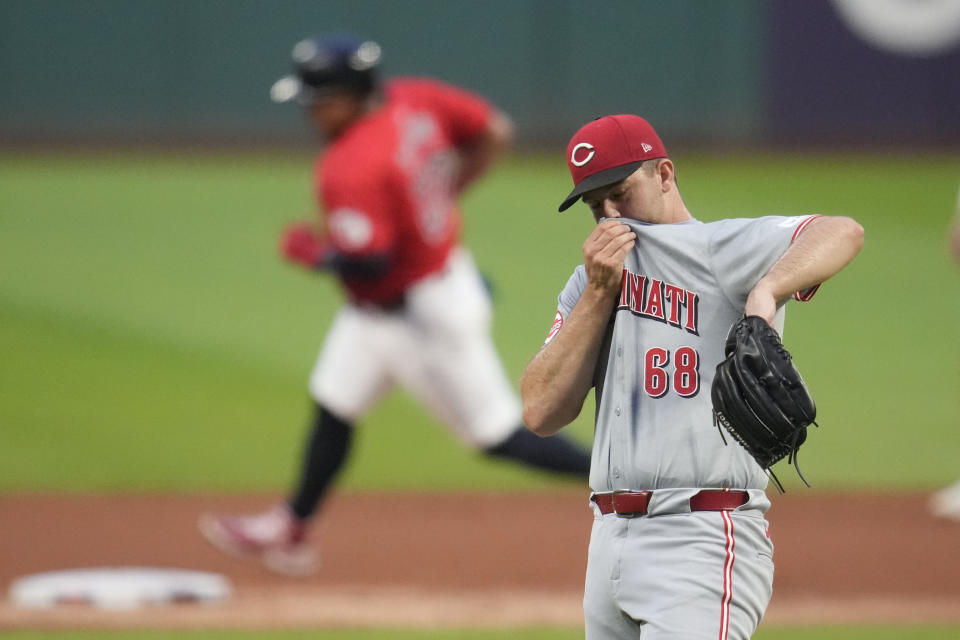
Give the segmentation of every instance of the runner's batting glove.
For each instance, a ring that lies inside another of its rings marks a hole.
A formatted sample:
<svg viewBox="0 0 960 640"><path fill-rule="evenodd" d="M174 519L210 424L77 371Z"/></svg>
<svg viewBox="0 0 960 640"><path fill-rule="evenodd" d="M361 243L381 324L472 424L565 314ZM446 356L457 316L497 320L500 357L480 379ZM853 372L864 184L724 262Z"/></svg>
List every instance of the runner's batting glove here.
<svg viewBox="0 0 960 640"><path fill-rule="evenodd" d="M774 481L779 491L783 494L783 486L769 468L784 457L795 467L803 482L809 486L796 464L797 451L806 438L808 425L815 425L816 407L810 392L776 331L760 316L748 316L732 325L725 342L725 359L717 367L711 393L715 425L724 427L747 451Z"/></svg>
<svg viewBox="0 0 960 640"><path fill-rule="evenodd" d="M292 224L285 228L281 236L280 249L282 255L289 261L313 269L320 269L324 268L327 255L327 250L326 246L313 230L309 222L301 221Z"/></svg>

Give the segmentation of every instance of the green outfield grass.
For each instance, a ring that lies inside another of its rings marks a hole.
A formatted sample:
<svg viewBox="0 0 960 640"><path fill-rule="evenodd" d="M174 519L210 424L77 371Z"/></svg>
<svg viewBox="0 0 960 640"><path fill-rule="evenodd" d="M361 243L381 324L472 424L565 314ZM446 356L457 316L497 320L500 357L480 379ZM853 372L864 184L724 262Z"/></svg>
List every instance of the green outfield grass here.
<svg viewBox="0 0 960 640"><path fill-rule="evenodd" d="M312 211L309 158L303 155L5 154L0 155L0 490L283 490L292 479L309 410L305 380L341 295L331 280L287 266L276 256L276 237L285 223ZM812 435L801 453L802 468L817 488L927 489L960 477L957 308L960 269L945 252L945 234L960 183L960 159L942 156L684 155L675 157L684 198L695 215L706 221L724 217L817 212L852 215L866 227L866 247L850 268L821 289L813 304L791 304L785 338L819 403L821 429ZM580 257L580 247L593 222L584 207L555 213L569 180L560 157L514 156L466 198L466 240L496 287L495 337L514 381L552 323L556 295ZM392 394L365 422L343 484L348 488L538 489L550 486L547 477L477 457L460 445L404 394ZM570 431L586 442L591 435L590 407ZM788 487L800 483L785 470Z"/></svg>
<svg viewBox="0 0 960 640"><path fill-rule="evenodd" d="M556 628L550 629L458 630L405 631L397 630L356 631L336 630L300 632L224 632L218 631L186 632L74 632L69 634L70 640L91 640L104 638L108 640L241 640L251 638L267 640L411 640L426 638L433 640L490 640L508 638L527 640L576 640L584 637L581 629ZM790 629L779 628L761 629L753 636L756 640L954 640L960 629L953 627L925 626L905 626L861 627L825 626ZM49 640L63 636L62 632L17 632L3 635L11 640Z"/></svg>

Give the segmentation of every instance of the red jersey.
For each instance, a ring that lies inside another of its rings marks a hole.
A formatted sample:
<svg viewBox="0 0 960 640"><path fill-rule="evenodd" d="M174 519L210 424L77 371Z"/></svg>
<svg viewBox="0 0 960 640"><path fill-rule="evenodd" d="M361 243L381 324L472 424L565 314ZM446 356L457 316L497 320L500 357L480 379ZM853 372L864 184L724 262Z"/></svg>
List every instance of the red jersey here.
<svg viewBox="0 0 960 640"><path fill-rule="evenodd" d="M457 148L473 142L485 131L492 108L484 99L468 92L433 80L406 78L390 81L385 88L385 104L360 120L334 141L315 166L315 179L330 247L348 257L387 256L391 266L378 278L342 277L342 282L351 301L387 304L398 300L412 283L441 269L453 247L457 244L461 223L456 187L460 159Z"/></svg>

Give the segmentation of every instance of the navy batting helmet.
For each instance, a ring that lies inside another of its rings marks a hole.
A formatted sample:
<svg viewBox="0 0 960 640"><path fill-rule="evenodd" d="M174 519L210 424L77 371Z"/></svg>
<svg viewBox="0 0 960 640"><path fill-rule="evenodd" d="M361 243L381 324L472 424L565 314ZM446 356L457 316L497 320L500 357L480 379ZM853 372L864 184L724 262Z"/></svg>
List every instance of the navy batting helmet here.
<svg viewBox="0 0 960 640"><path fill-rule="evenodd" d="M276 102L287 102L295 99L302 104L310 104L336 90L351 90L363 95L371 93L378 85L378 68L381 58L381 48L376 42L345 33L328 36L314 36L298 42L292 50L292 57L294 73L280 78L271 88L271 98Z"/></svg>

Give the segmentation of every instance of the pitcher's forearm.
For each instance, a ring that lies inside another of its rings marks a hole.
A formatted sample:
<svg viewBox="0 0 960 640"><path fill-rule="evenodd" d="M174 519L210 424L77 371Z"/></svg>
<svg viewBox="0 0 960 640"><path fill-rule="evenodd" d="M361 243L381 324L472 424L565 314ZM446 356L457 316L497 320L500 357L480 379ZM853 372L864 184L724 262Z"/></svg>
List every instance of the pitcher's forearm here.
<svg viewBox="0 0 960 640"><path fill-rule="evenodd" d="M593 377L604 336L612 313L614 299L607 295L587 291L570 313L563 327L552 340L538 352L525 369L521 382L524 424L538 435L547 436L555 433L574 420L579 415L588 392L593 385Z"/></svg>
<svg viewBox="0 0 960 640"><path fill-rule="evenodd" d="M823 217L815 220L801 233L783 256L757 283L756 288L767 291L781 304L795 292L801 291L822 283L837 273L851 261L863 246L864 229L855 220L845 217Z"/></svg>

